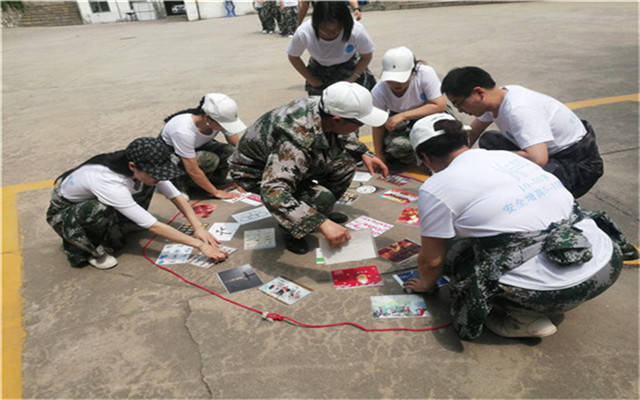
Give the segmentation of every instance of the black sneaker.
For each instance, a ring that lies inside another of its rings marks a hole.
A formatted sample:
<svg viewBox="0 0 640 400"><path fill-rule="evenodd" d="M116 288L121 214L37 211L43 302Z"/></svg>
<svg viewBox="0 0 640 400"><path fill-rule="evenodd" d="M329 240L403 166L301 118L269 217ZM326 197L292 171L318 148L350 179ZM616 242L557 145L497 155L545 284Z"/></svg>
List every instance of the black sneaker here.
<svg viewBox="0 0 640 400"><path fill-rule="evenodd" d="M344 223L348 221L348 216L342 213L336 212L332 212L327 215L328 219L335 223L340 224Z"/></svg>
<svg viewBox="0 0 640 400"><path fill-rule="evenodd" d="M290 234L285 232L284 239L286 248L293 253L301 255L309 252L309 246L305 237L297 239Z"/></svg>

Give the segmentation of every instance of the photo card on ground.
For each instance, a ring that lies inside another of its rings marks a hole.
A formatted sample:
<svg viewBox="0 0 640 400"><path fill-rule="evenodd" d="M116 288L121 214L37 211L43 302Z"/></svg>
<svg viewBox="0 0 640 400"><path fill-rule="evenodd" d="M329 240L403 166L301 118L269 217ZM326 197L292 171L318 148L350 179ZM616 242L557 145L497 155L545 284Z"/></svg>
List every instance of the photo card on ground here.
<svg viewBox="0 0 640 400"><path fill-rule="evenodd" d="M313 290L295 281L289 279L283 276L280 276L263 285L259 289L260 291L272 298L287 305L291 305L306 297L312 293Z"/></svg>
<svg viewBox="0 0 640 400"><path fill-rule="evenodd" d="M426 304L422 296L411 294L405 295L397 295L375 296L371 296L371 310L373 317L382 319L389 318L399 318L422 317L426 317L430 315L427 310Z"/></svg>
<svg viewBox="0 0 640 400"><path fill-rule="evenodd" d="M256 273L255 273L250 264L246 264L216 273L225 288L230 293L240 291L262 285L263 283Z"/></svg>

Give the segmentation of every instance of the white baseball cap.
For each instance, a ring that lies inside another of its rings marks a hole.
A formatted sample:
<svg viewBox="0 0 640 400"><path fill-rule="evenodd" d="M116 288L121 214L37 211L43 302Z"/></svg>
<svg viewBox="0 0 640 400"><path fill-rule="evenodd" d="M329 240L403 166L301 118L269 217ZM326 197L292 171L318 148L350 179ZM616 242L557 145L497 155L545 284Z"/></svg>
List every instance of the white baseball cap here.
<svg viewBox="0 0 640 400"><path fill-rule="evenodd" d="M361 85L344 81L340 81L329 86L323 92L321 100L321 106L323 111L333 116L350 119L355 119L365 124L375 127L383 125L386 121L388 117L388 113L373 106L371 93Z"/></svg>
<svg viewBox="0 0 640 400"><path fill-rule="evenodd" d="M418 146L423 143L434 137L436 137L445 133L445 131L441 129L436 131L434 128L434 124L442 120L457 120L449 114L443 113L436 113L424 117L416 122L413 126L410 132L410 142L414 152ZM416 158L419 166L422 162L416 153Z"/></svg>
<svg viewBox="0 0 640 400"><path fill-rule="evenodd" d="M203 111L210 117L218 123L228 132L234 134L238 133L246 129L246 125L238 118L238 111L236 102L225 94L215 93L205 94L205 100L202 106Z"/></svg>
<svg viewBox="0 0 640 400"><path fill-rule="evenodd" d="M406 82L409 78L415 66L415 58L413 52L406 47L398 47L387 50L383 57L383 71L380 80L383 81Z"/></svg>

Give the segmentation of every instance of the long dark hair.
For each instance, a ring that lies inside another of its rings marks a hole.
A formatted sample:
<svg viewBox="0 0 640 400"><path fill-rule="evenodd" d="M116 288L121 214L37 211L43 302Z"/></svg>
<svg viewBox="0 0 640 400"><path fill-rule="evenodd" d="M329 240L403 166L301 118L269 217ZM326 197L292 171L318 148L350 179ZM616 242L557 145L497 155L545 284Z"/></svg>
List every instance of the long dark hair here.
<svg viewBox="0 0 640 400"><path fill-rule="evenodd" d="M111 170L126 177L132 177L132 172L129 168L128 163L129 162L124 150L114 152L101 154L94 156L75 167L66 171L56 178L54 183L64 180L69 175L81 167L90 164L104 165Z"/></svg>
<svg viewBox="0 0 640 400"><path fill-rule="evenodd" d="M337 2L323 1L318 1L313 4L312 26L316 36L319 40L319 30L321 25L326 22L337 23L343 28L343 32L342 41L348 41L351 35L354 23L353 19L345 2L335 1Z"/></svg>
<svg viewBox="0 0 640 400"><path fill-rule="evenodd" d="M204 115L205 113L202 108L203 105L205 100L205 97L203 96L200 101L199 105L195 108L191 108L182 110L175 113L165 118L164 121L166 123L174 117L181 114L187 114Z"/></svg>

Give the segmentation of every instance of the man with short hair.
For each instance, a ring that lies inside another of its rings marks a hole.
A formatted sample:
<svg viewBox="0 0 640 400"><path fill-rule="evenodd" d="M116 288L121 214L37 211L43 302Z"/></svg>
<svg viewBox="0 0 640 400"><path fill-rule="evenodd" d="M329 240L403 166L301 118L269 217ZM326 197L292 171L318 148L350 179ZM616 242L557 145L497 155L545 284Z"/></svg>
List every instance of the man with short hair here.
<svg viewBox="0 0 640 400"><path fill-rule="evenodd" d="M447 113L429 115L415 123L410 134L410 139L419 161L435 172L420 188L418 202L421 236L421 250L418 257L419 278L409 280L404 287L417 292L428 292L437 288L436 281L443 274L450 276L451 309L455 329L463 339L476 339L482 332L483 326L504 337L543 337L556 333L556 328L546 315L565 312L602 293L618 279L623 264L618 243L628 243L612 222L602 213L592 213L579 209L572 196L556 177L524 158L507 151L492 151L468 148L466 134L461 123Z"/></svg>
<svg viewBox="0 0 640 400"><path fill-rule="evenodd" d="M492 77L485 71L477 67L469 66L451 70L443 80L441 90L459 111L476 117L468 134L468 145L472 146L489 125L494 121L501 132L487 131L480 138L478 147L491 150L507 150L512 151L532 161L557 177L576 199L588 192L603 174L603 162L598 151L594 131L588 122L580 119L566 106L554 98L517 85L498 87Z"/></svg>
<svg viewBox="0 0 640 400"><path fill-rule="evenodd" d="M250 126L240 140L237 151L230 160L231 176L236 183L246 190L260 194L261 199L285 232L285 243L288 250L301 255L309 251L305 237L317 228L334 247L341 246L351 238L348 229L338 224L347 221L346 215L331 212L336 201L345 193L353 178L357 161L361 160L371 173L379 169L385 176L389 173L387 166L360 142L356 133L357 129L364 124L375 126L383 125L389 114L372 106L371 93L360 85L342 81L329 86L323 91L322 96L314 96L298 99L266 113Z"/></svg>

